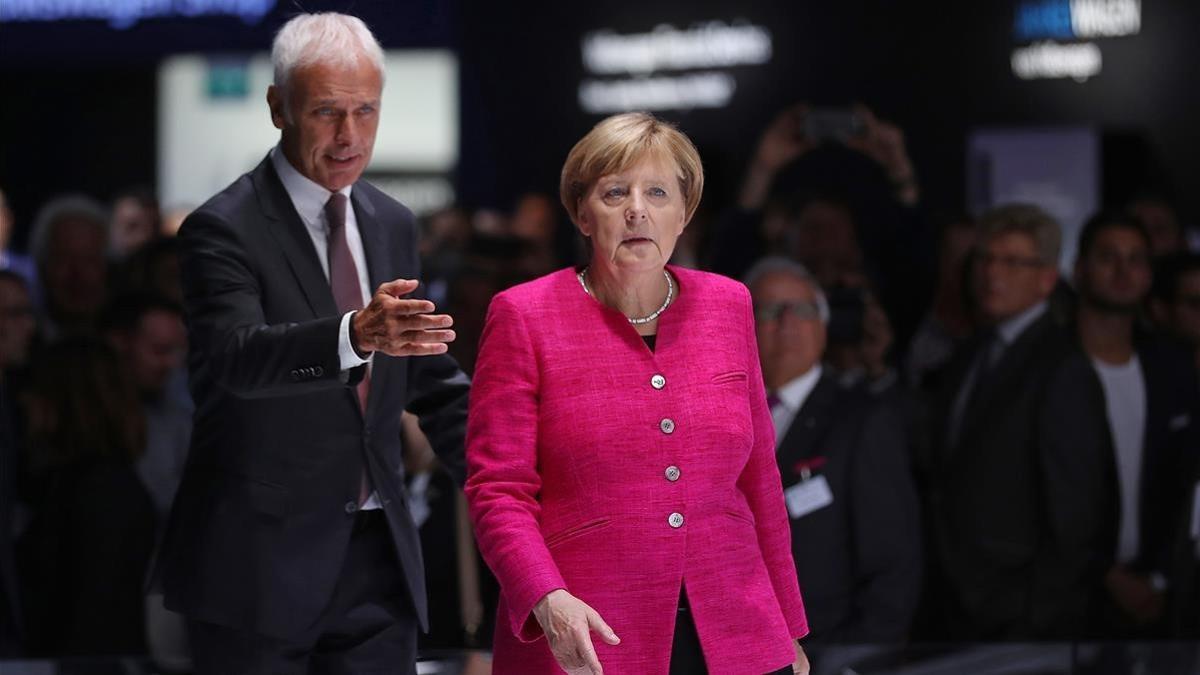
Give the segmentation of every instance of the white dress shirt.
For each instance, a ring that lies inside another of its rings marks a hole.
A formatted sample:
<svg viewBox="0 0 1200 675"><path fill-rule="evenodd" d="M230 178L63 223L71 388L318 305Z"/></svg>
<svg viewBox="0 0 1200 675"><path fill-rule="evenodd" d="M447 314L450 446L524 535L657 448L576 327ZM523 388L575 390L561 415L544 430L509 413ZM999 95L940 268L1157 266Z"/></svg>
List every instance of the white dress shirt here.
<svg viewBox="0 0 1200 675"><path fill-rule="evenodd" d="M1117 562L1128 563L1138 555L1141 481L1146 412L1146 392L1140 362L1136 354L1127 363L1114 365L1093 358L1092 362L1101 382L1107 406L1108 420L1116 453L1115 457L1120 489L1121 514L1117 554Z"/></svg>
<svg viewBox="0 0 1200 675"><path fill-rule="evenodd" d="M271 160L292 203L309 233L325 276L329 281L328 240L329 226L323 209L333 193L303 175L291 165L278 145L271 152ZM347 197L347 204L345 225L347 243L356 267L364 303L372 296L362 240L354 210L350 201L352 186L348 186L339 191ZM358 355L350 341L350 320L353 312L347 312L342 318L339 333L339 356L341 370L347 370L370 362L371 354L365 360Z"/></svg>
<svg viewBox="0 0 1200 675"><path fill-rule="evenodd" d="M779 447L798 413L817 384L822 374L822 366L818 364L807 372L791 380L776 392L779 401L771 410L772 418L776 434L776 447Z"/></svg>

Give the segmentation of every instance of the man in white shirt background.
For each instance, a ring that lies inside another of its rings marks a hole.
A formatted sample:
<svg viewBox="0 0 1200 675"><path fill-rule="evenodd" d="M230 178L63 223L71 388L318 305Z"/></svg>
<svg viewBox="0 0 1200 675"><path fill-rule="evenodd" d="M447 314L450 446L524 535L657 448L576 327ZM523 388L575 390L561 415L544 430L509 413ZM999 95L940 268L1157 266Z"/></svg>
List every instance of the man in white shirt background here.
<svg viewBox="0 0 1200 675"><path fill-rule="evenodd" d="M1080 297L1075 319L1079 337L1103 387L1115 455L1116 495L1120 508L1113 564L1103 579L1108 603L1096 617L1100 624L1096 629L1104 637L1129 639L1135 637L1164 635L1160 621L1172 592L1169 560L1173 534L1192 494L1183 478L1200 445L1197 441L1198 390L1195 371L1186 353L1152 336L1137 323L1151 286L1151 237L1141 222L1125 214L1102 213L1089 220L1081 231L1074 281Z"/></svg>

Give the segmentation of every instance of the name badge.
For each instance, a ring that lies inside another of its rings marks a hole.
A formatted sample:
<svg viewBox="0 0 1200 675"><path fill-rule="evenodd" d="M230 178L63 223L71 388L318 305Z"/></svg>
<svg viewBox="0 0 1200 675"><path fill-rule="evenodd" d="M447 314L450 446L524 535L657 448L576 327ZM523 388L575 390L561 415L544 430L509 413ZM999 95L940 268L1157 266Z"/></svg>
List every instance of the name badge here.
<svg viewBox="0 0 1200 675"><path fill-rule="evenodd" d="M819 475L800 482L785 491L785 499L790 517L794 519L798 519L833 503L833 494L824 475Z"/></svg>

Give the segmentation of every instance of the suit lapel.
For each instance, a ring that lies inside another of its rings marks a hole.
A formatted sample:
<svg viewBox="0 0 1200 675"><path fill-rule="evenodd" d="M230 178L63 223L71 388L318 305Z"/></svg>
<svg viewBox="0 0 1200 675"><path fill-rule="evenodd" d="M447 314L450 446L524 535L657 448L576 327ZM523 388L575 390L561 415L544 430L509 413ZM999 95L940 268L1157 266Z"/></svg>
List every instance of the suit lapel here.
<svg viewBox="0 0 1200 675"><path fill-rule="evenodd" d="M830 377L823 375L795 416L779 446L778 459L785 484L795 481L797 474L792 468L796 462L821 455L824 450L822 445L834 418L834 411L838 394L838 386Z"/></svg>
<svg viewBox="0 0 1200 675"><path fill-rule="evenodd" d="M310 235L291 201L268 156L253 172L252 176L261 211L265 217L272 235L278 243L312 310L315 317L325 317L337 314L337 310L330 286L319 260Z"/></svg>
<svg viewBox="0 0 1200 675"><path fill-rule="evenodd" d="M392 280L391 269L388 259L388 234L386 228L376 219L376 211L360 181L351 192L351 198L368 268L368 278L370 282L369 294L373 294L375 289L384 282Z"/></svg>
<svg viewBox="0 0 1200 675"><path fill-rule="evenodd" d="M377 220L375 208L363 187L363 182L359 181L351 192L351 201L363 246L369 282L368 295L365 299L369 305L372 294L381 284L396 278L389 259L388 230ZM389 376L390 359L380 353L375 355L372 366L366 417L371 418L374 414Z"/></svg>
<svg viewBox="0 0 1200 675"><path fill-rule="evenodd" d="M1006 347L998 362L993 367L994 371L984 390L978 392L978 402L965 411L958 437L958 446L976 431L975 427L981 418L987 417L986 413L1004 401L1010 400L1028 375L1024 366L1028 360L1032 349L1052 320L1048 311L1032 324L1010 345Z"/></svg>

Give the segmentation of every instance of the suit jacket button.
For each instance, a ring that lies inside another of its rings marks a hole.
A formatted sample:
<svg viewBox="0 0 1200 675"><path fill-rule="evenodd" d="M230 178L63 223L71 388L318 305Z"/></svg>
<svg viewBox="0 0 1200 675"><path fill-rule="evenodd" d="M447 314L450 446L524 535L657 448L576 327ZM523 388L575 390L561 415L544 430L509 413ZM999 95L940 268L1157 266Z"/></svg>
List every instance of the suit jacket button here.
<svg viewBox="0 0 1200 675"><path fill-rule="evenodd" d="M349 514L353 514L358 511L359 507L356 501L347 501L344 507L345 513Z"/></svg>
<svg viewBox="0 0 1200 675"><path fill-rule="evenodd" d="M322 366L316 366L314 369L314 377L322 377L324 372Z"/></svg>
<svg viewBox="0 0 1200 675"><path fill-rule="evenodd" d="M660 427L661 431L665 434L672 434L675 429L675 422L669 418L664 418L660 423Z"/></svg>
<svg viewBox="0 0 1200 675"><path fill-rule="evenodd" d="M297 381L301 378L299 369L293 369L290 373L293 380Z"/></svg>
<svg viewBox="0 0 1200 675"><path fill-rule="evenodd" d="M684 522L684 516L677 512L670 514L668 521L669 525L673 528L677 529L683 526Z"/></svg>
<svg viewBox="0 0 1200 675"><path fill-rule="evenodd" d="M657 390L661 390L665 387L666 381L665 377L660 374L656 374L652 376L650 382L652 387Z"/></svg>
<svg viewBox="0 0 1200 675"><path fill-rule="evenodd" d="M665 471L665 476L667 480L673 482L677 481L680 477L681 473L679 468L673 465L667 467Z"/></svg>

